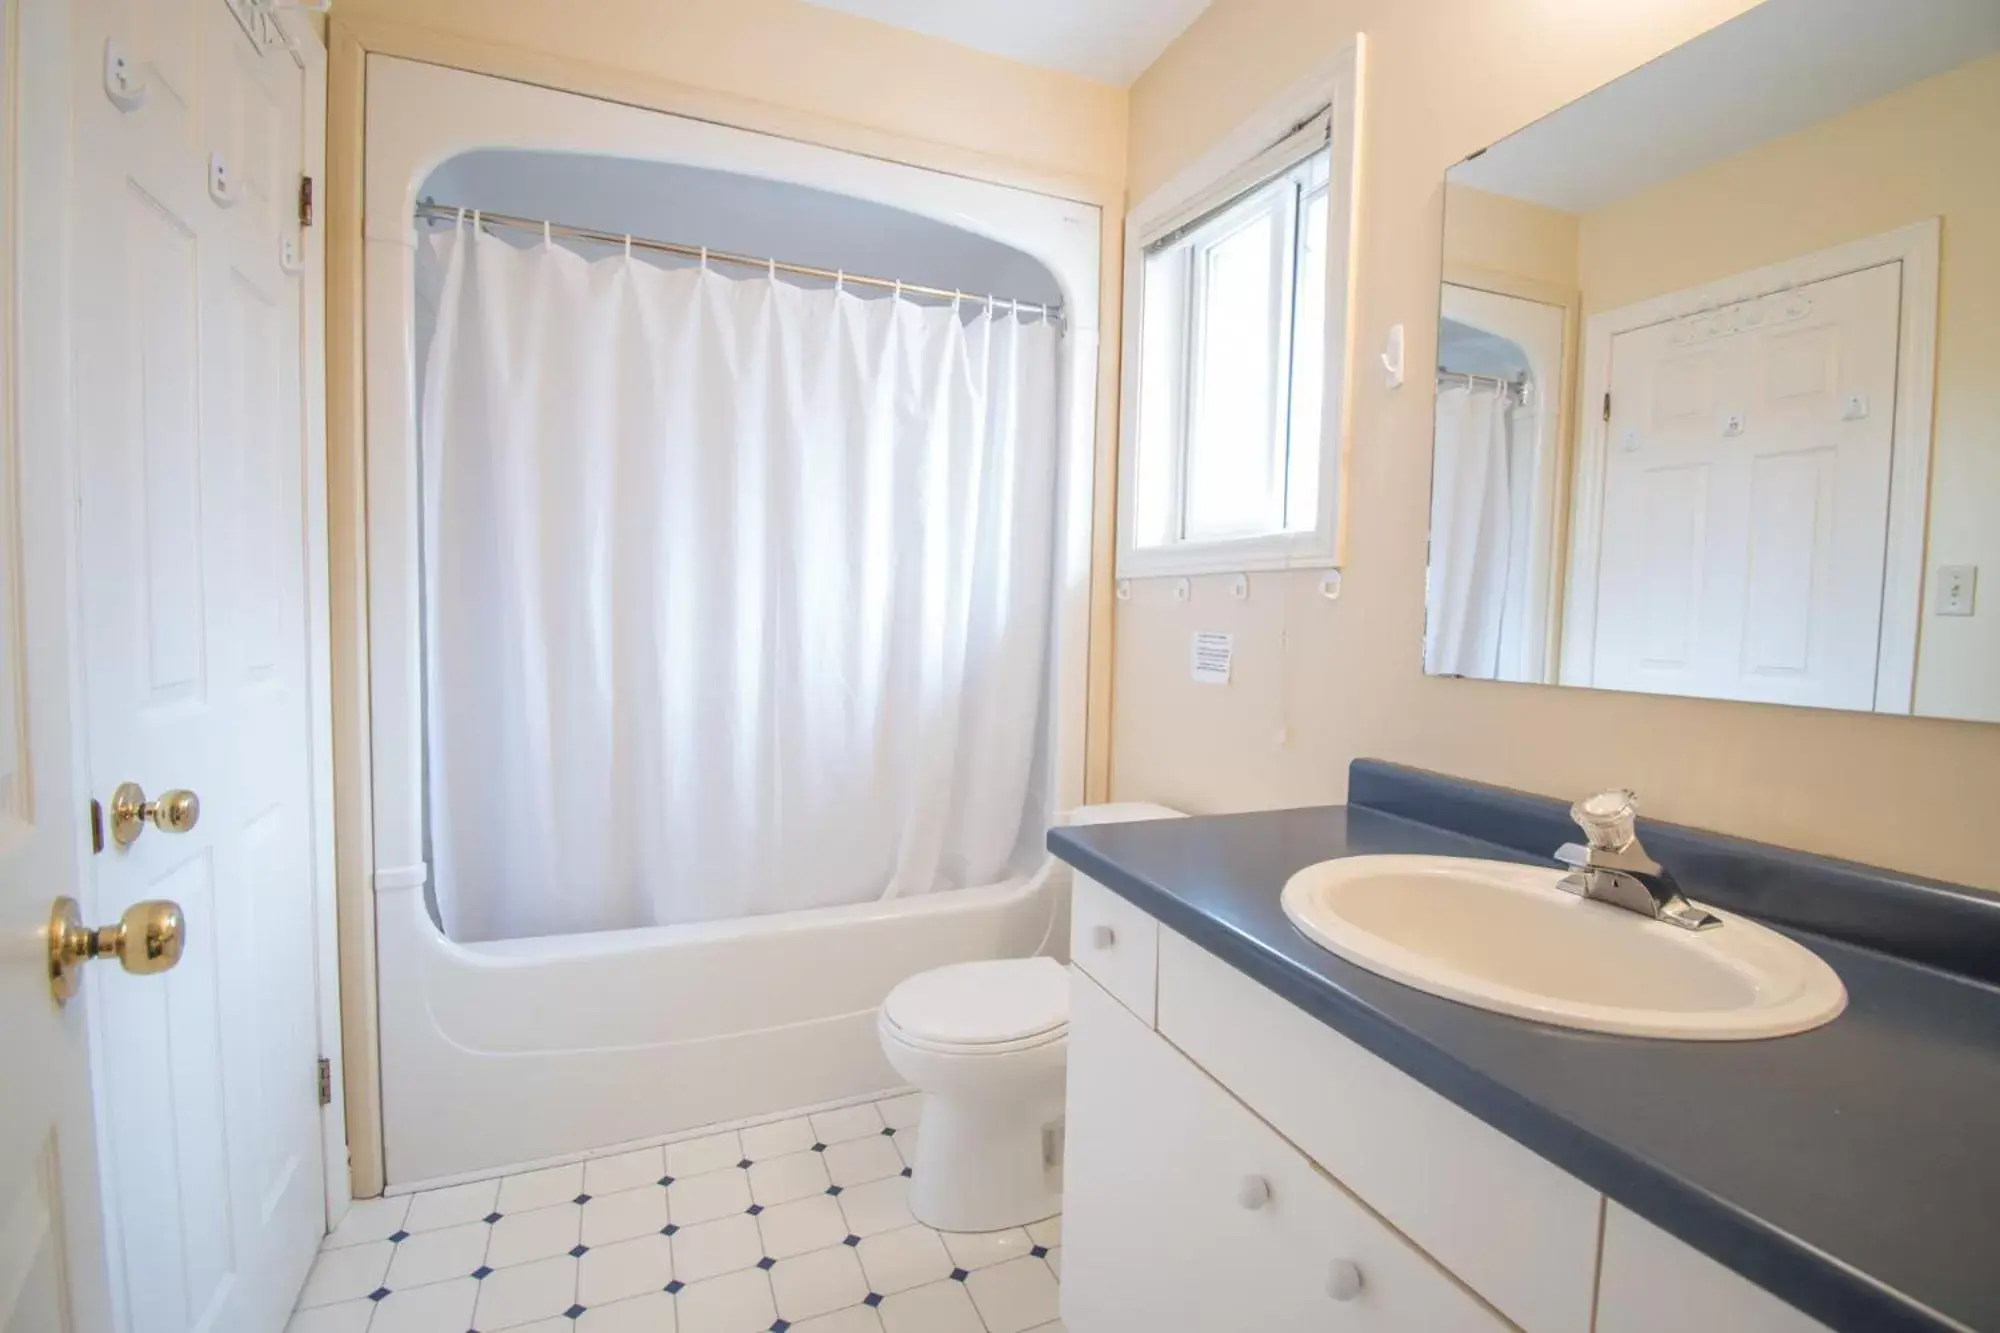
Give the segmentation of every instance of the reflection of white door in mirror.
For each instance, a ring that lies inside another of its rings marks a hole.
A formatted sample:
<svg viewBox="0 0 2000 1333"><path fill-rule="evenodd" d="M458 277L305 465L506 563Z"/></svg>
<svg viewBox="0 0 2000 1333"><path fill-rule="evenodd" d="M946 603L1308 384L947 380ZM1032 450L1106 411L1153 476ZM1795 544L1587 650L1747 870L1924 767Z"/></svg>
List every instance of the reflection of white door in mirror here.
<svg viewBox="0 0 2000 1333"><path fill-rule="evenodd" d="M1578 514L1601 531L1594 590L1578 588L1596 615L1573 615L1566 629L1571 662L1588 662L1588 683L1605 688L1863 710L1875 707L1891 470L1903 266L1891 263L1619 333L1610 339L1609 408L1599 514Z"/></svg>

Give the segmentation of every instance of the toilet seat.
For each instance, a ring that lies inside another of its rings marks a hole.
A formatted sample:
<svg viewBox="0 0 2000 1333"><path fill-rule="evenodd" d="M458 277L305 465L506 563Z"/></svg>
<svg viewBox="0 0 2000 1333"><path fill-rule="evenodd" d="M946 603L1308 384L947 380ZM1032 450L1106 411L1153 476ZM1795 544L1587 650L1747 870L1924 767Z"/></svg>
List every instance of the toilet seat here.
<svg viewBox="0 0 2000 1333"><path fill-rule="evenodd" d="M999 1055L1032 1049L1066 1038L1068 1023L1068 981L1066 969L1051 959L1045 957L972 962L947 966L910 977L890 992L882 1007L882 1026L896 1039L919 1049L974 1055Z"/></svg>

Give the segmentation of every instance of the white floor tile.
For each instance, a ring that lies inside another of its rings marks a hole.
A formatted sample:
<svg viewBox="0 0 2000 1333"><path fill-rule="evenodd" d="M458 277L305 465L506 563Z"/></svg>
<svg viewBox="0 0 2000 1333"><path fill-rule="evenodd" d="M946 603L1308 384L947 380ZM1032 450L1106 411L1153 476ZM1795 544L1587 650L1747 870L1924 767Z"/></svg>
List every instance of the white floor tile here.
<svg viewBox="0 0 2000 1333"><path fill-rule="evenodd" d="M803 1116L746 1128L739 1133L745 1157L753 1161L809 1150L816 1140L809 1120Z"/></svg>
<svg viewBox="0 0 2000 1333"><path fill-rule="evenodd" d="M366 1296L381 1287L395 1248L392 1242L380 1240L323 1252L316 1257L298 1303L301 1309L347 1301Z"/></svg>
<svg viewBox="0 0 2000 1333"><path fill-rule="evenodd" d="M676 1278L689 1283L755 1266L766 1253L759 1227L762 1218L738 1213L722 1218L677 1230L671 1240Z"/></svg>
<svg viewBox="0 0 2000 1333"><path fill-rule="evenodd" d="M677 1226L688 1226L746 1210L753 1203L747 1173L733 1168L685 1178L676 1178L667 1191L669 1220Z"/></svg>
<svg viewBox="0 0 2000 1333"><path fill-rule="evenodd" d="M663 1290L675 1277L671 1246L668 1237L656 1233L589 1249L578 1261L577 1303L585 1307L611 1303L651 1291Z"/></svg>
<svg viewBox="0 0 2000 1333"><path fill-rule="evenodd" d="M872 1307L861 1305L791 1324L789 1333L881 1333L882 1327L879 1316Z"/></svg>
<svg viewBox="0 0 2000 1333"><path fill-rule="evenodd" d="M286 1333L366 1333L377 1303L364 1298L296 1311L286 1326Z"/></svg>
<svg viewBox="0 0 2000 1333"><path fill-rule="evenodd" d="M831 1182L821 1153L804 1152L757 1162L748 1171L750 1190L756 1202L767 1207L824 1192Z"/></svg>
<svg viewBox="0 0 2000 1333"><path fill-rule="evenodd" d="M863 1239L858 1247L858 1254L871 1291L887 1296L948 1277L955 1265L936 1232L927 1227L914 1225Z"/></svg>
<svg viewBox="0 0 2000 1333"><path fill-rule="evenodd" d="M665 1172L663 1152L659 1147L652 1147L608 1157L590 1159L585 1163L583 1193L593 1196L606 1195L649 1184L657 1184Z"/></svg>
<svg viewBox="0 0 2000 1333"><path fill-rule="evenodd" d="M583 1163L573 1163L504 1178L501 1185L495 1209L505 1215L535 1210L561 1203L572 1202L583 1190Z"/></svg>
<svg viewBox="0 0 2000 1333"><path fill-rule="evenodd" d="M817 1142L830 1145L837 1142L878 1134L886 1126L882 1116L873 1103L862 1103L857 1105L826 1112L814 1113L809 1117Z"/></svg>
<svg viewBox="0 0 2000 1333"><path fill-rule="evenodd" d="M675 1177L696 1175L738 1165L745 1155L739 1135L732 1131L665 1145L665 1173Z"/></svg>
<svg viewBox="0 0 2000 1333"><path fill-rule="evenodd" d="M412 1198L404 1229L411 1232L434 1230L480 1220L494 1212L499 1186L496 1179L419 1193Z"/></svg>
<svg viewBox="0 0 2000 1333"><path fill-rule="evenodd" d="M886 1124L899 1130L914 1127L919 1123L922 1108L923 1094L912 1092L876 1103L878 1110Z"/></svg>
<svg viewBox="0 0 2000 1333"><path fill-rule="evenodd" d="M506 1333L575 1333L575 1323L566 1314L533 1321L527 1324L512 1326Z"/></svg>
<svg viewBox="0 0 2000 1333"><path fill-rule="evenodd" d="M908 1207L908 1180L899 1175L881 1181L846 1189L837 1197L851 1233L865 1237L911 1225L915 1220Z"/></svg>
<svg viewBox="0 0 2000 1333"><path fill-rule="evenodd" d="M823 1193L765 1209L756 1219L761 1233L764 1253L775 1259L782 1259L838 1243L851 1233L836 1197Z"/></svg>
<svg viewBox="0 0 2000 1333"><path fill-rule="evenodd" d="M1057 1246L1048 1250L1044 1257L1059 1283L1061 1276L1061 1266L1063 1250L1061 1246Z"/></svg>
<svg viewBox="0 0 2000 1333"><path fill-rule="evenodd" d="M487 1333L560 1315L575 1304L577 1260L568 1255L495 1271L481 1281L472 1326Z"/></svg>
<svg viewBox="0 0 2000 1333"><path fill-rule="evenodd" d="M949 1279L885 1298L878 1311L886 1333L985 1333L984 1327L964 1284Z"/></svg>
<svg viewBox="0 0 2000 1333"><path fill-rule="evenodd" d="M1015 1228L1004 1231L983 1233L941 1233L945 1245L958 1266L968 1270L977 1270L1028 1255L1033 1243L1024 1229Z"/></svg>
<svg viewBox="0 0 2000 1333"><path fill-rule="evenodd" d="M761 1333L769 1328L777 1316L765 1270L753 1268L685 1286L675 1297L679 1333Z"/></svg>
<svg viewBox="0 0 2000 1333"><path fill-rule="evenodd" d="M464 1333L471 1325L474 1306L479 1290L479 1281L469 1277L404 1290L397 1290L381 1301L368 1333Z"/></svg>
<svg viewBox="0 0 2000 1333"><path fill-rule="evenodd" d="M408 1196L355 1200L340 1225L322 1241L322 1249L341 1248L365 1242L385 1239L401 1229L411 1203Z"/></svg>
<svg viewBox="0 0 2000 1333"><path fill-rule="evenodd" d="M1031 1240L1036 1244L1052 1248L1062 1245L1062 1219L1059 1215L1030 1224L1025 1228Z"/></svg>
<svg viewBox="0 0 2000 1333"><path fill-rule="evenodd" d="M668 1191L655 1184L602 1196L593 1196L582 1209L581 1240L586 1245L597 1246L660 1231L669 1223Z"/></svg>
<svg viewBox="0 0 2000 1333"><path fill-rule="evenodd" d="M1059 1319L1036 1327L1029 1333L1067 1333L1066 1325Z"/></svg>
<svg viewBox="0 0 2000 1333"><path fill-rule="evenodd" d="M677 1324L674 1298L663 1290L605 1305L590 1308L576 1323L575 1333L676 1333Z"/></svg>
<svg viewBox="0 0 2000 1333"><path fill-rule="evenodd" d="M574 1203L562 1202L552 1206L506 1214L493 1227L486 1258L487 1265L496 1269L566 1254L579 1243L581 1211Z"/></svg>
<svg viewBox="0 0 2000 1333"><path fill-rule="evenodd" d="M971 1273L965 1284L989 1333L1022 1333L1056 1317L1058 1313L1058 1285L1047 1264L1032 1257L1025 1257Z"/></svg>
<svg viewBox="0 0 2000 1333"><path fill-rule="evenodd" d="M915 1125L898 1129L894 1137L895 1146L906 1164L914 1167L916 1163L917 1151L921 1136L921 1126Z"/></svg>
<svg viewBox="0 0 2000 1333"><path fill-rule="evenodd" d="M847 1187L899 1175L905 1165L893 1139L879 1134L872 1137L855 1139L829 1145L822 1156L827 1173L833 1183Z"/></svg>
<svg viewBox="0 0 2000 1333"><path fill-rule="evenodd" d="M470 1278L486 1259L491 1228L485 1222L473 1222L443 1229L412 1234L398 1245L383 1282L392 1292L457 1278Z"/></svg>
<svg viewBox="0 0 2000 1333"><path fill-rule="evenodd" d="M789 1321L798 1321L860 1303L870 1290L853 1247L841 1244L777 1262L768 1272L779 1316Z"/></svg>

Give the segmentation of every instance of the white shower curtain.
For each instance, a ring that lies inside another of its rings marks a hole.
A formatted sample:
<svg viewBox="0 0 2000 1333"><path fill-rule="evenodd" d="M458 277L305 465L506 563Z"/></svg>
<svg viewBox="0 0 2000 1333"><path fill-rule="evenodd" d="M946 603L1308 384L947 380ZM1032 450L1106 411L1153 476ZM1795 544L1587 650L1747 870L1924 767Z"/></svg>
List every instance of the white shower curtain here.
<svg viewBox="0 0 2000 1333"><path fill-rule="evenodd" d="M1437 400L1424 666L1429 673L1484 678L1497 678L1511 575L1510 547L1513 541L1514 507L1511 449L1511 405L1506 394L1477 384L1440 387Z"/></svg>
<svg viewBox="0 0 2000 1333"><path fill-rule="evenodd" d="M437 907L452 938L475 941L736 918L996 882L1039 844L1053 551L1058 331L1037 316L880 299L615 256L594 261L547 243L523 249L464 225L424 241L439 299L422 400L429 823Z"/></svg>

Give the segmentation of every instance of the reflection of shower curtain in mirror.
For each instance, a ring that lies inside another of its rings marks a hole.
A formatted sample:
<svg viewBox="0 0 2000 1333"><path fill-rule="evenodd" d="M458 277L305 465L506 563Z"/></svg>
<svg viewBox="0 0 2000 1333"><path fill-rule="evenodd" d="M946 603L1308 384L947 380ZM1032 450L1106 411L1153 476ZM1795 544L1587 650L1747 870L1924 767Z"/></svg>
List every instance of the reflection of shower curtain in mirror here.
<svg viewBox="0 0 2000 1333"><path fill-rule="evenodd" d="M1438 390L1428 582L1425 669L1433 674L1489 678L1498 677L1513 562L1511 548L1514 541L1513 412L1509 394L1490 383L1443 386Z"/></svg>
<svg viewBox="0 0 2000 1333"><path fill-rule="evenodd" d="M485 940L730 919L1001 881L1039 852L1053 552L1058 330L1036 316L881 299L614 256L593 262L558 246L517 247L464 226L423 243L440 299L422 401L429 820L438 909L454 939Z"/></svg>

